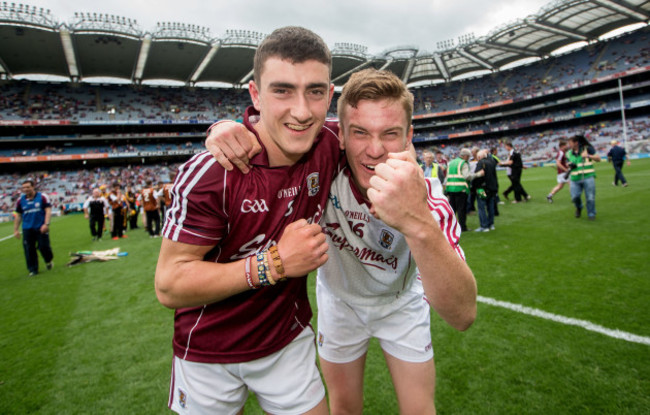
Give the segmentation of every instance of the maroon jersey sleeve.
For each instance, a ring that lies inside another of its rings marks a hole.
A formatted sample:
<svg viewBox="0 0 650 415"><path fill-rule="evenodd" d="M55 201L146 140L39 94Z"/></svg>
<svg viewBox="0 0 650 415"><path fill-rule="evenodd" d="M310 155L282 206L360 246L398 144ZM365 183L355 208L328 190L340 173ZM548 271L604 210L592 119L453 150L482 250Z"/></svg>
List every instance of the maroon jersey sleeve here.
<svg viewBox="0 0 650 415"><path fill-rule="evenodd" d="M225 184L223 179L225 171L207 151L197 155L180 167L171 191L173 200L163 234L166 238L176 241L196 245L216 245L222 238L227 226L226 218L223 207L223 200Z"/></svg>

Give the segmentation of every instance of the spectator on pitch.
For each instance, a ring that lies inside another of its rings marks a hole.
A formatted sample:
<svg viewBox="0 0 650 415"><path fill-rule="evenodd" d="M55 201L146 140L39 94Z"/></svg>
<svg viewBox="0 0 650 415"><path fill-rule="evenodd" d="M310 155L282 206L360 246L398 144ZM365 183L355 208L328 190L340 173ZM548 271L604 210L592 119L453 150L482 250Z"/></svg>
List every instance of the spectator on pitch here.
<svg viewBox="0 0 650 415"><path fill-rule="evenodd" d="M560 139L558 146L558 150L556 154L555 159L557 170L557 184L550 192L547 196L548 203L553 203L553 196L558 192L564 187L565 183L569 182L569 174L568 176L569 167L567 163L566 151L568 146L567 142L564 139Z"/></svg>
<svg viewBox="0 0 650 415"><path fill-rule="evenodd" d="M117 240L120 238L124 238L128 237L125 233L126 225L126 199L121 189L121 185L116 182L112 185L112 189L109 195L108 200L112 210L113 226L111 234L113 240Z"/></svg>
<svg viewBox="0 0 650 415"><path fill-rule="evenodd" d="M424 150L422 153L422 160L423 162L420 166L424 173L424 177L433 178L437 178L442 181L443 174L442 170L439 165L435 161L434 154L429 150Z"/></svg>
<svg viewBox="0 0 650 415"><path fill-rule="evenodd" d="M581 145L581 137L574 136L569 139L569 146L570 150L567 154L567 159L571 167L576 166L571 170L570 177L570 189L572 201L576 208L575 217L580 219L583 206L581 197L583 190L585 194L586 206L589 220L595 220L596 213L595 202L595 195L596 191L595 182L596 173L592 162L600 162L601 159L592 146L585 145Z"/></svg>
<svg viewBox="0 0 650 415"><path fill-rule="evenodd" d="M508 196L513 190L516 198L511 203L518 203L529 200L531 197L525 190L521 184L521 177L523 169L523 164L521 156L519 152L515 151L511 141L505 141L505 146L508 152L508 160L501 163L502 166L506 166L506 173L511 183L511 184L503 193L504 198L509 201Z"/></svg>
<svg viewBox="0 0 650 415"><path fill-rule="evenodd" d="M161 183L159 201L161 213L161 219L164 226L166 213L171 205L172 201L172 196L171 191L175 177L175 173L171 177L172 182L166 183Z"/></svg>
<svg viewBox="0 0 650 415"><path fill-rule="evenodd" d="M435 151L436 162L441 170L442 174L439 178L441 182L443 182L446 175L448 165L448 161L447 160L444 156L443 152L439 150Z"/></svg>
<svg viewBox="0 0 650 415"><path fill-rule="evenodd" d="M127 214L129 226L130 231L138 228L137 222L138 216L138 210L136 202L137 201L137 197L136 193L131 184L126 186L124 194L127 205Z"/></svg>
<svg viewBox="0 0 650 415"><path fill-rule="evenodd" d="M435 374L430 329L430 308L423 295L429 299L438 313L455 329L464 330L472 324L476 311L476 284L458 244L460 232L452 210L444 196L439 179L422 177L406 150L410 148L413 131L411 121L413 98L402 81L391 72L368 69L353 74L344 87L338 106L341 147L346 151L347 167L335 177L323 218L324 231L328 236L330 258L319 270L317 281L318 317L318 343L321 366L328 387L331 413L361 413L363 406L363 375L368 345L371 338L378 338L392 375L401 413L434 413ZM355 252L361 251L373 253L367 261L361 261ZM419 271L411 265L411 257L418 265ZM344 244L351 249L341 249Z"/></svg>
<svg viewBox="0 0 650 415"><path fill-rule="evenodd" d="M103 184L99 187L101 195L108 201L110 206L110 200L110 189L108 189L107 185ZM113 231L113 225L114 221L112 207L106 217L106 218L109 222L108 226L105 231L112 233Z"/></svg>
<svg viewBox="0 0 650 415"><path fill-rule="evenodd" d="M328 190L337 171L340 153L335 124L325 122L334 90L330 82L331 53L322 39L310 31L299 27L285 27L275 31L264 39L255 52L253 80L248 83L253 105L246 110L243 124L225 122L226 128L255 133L264 151L251 158L252 169L249 174L223 169L208 152L196 155L179 168L173 189L174 199L167 218L156 273L156 292L161 304L175 309L174 358L170 404L172 410L183 414L189 406L198 413L235 413L242 410L250 390L266 413L294 413L327 414L325 391L317 366L314 334L309 324L312 314L306 290L306 275L327 261L327 241L318 223L328 199ZM220 130L218 124L212 133Z"/></svg>
<svg viewBox="0 0 650 415"><path fill-rule="evenodd" d="M612 162L615 172L614 180L612 184L617 187L619 180L621 181L623 187L627 187L628 183L622 172L623 165L626 159L626 150L618 144L620 144L617 140L613 140L609 143L612 146L607 155L608 162ZM628 160L627 164L630 165L630 161Z"/></svg>
<svg viewBox="0 0 650 415"><path fill-rule="evenodd" d="M105 215L108 214L111 208L107 200L101 195L101 191L97 188L92 190L92 195L87 198L83 205L84 217L89 220L90 231L94 241L100 240L103 234L104 228Z"/></svg>
<svg viewBox="0 0 650 415"><path fill-rule="evenodd" d="M24 250L29 276L33 276L37 274L39 269L37 249L41 254L48 270L52 268L53 264L53 253L51 248L49 235L51 215L51 207L49 199L45 194L35 191L34 182L31 180L25 180L22 184L21 189L23 194L19 199L16 205L14 224L14 236L20 240L20 228L22 222L23 244Z"/></svg>
<svg viewBox="0 0 650 415"><path fill-rule="evenodd" d="M473 181L470 181L469 186L469 191L467 205L466 209L468 214L476 211L475 205L476 199L477 193L476 195L477 190L475 186ZM469 169L470 173L476 173L476 166L478 162L478 153L480 149L475 146L471 148L471 157L469 161Z"/></svg>
<svg viewBox="0 0 650 415"><path fill-rule="evenodd" d="M500 166L501 161L497 155L497 151L498 151L497 147L491 147L490 150L490 155L495 162L496 166ZM497 177L497 193L495 197L495 216L499 216L499 214L498 205L503 204L505 203L500 200L500 199L498 191L498 174Z"/></svg>
<svg viewBox="0 0 650 415"><path fill-rule="evenodd" d="M476 172L483 171L484 175L474 180L474 183L477 189L477 204L480 226L475 232L487 232L495 229L494 222L496 203L496 196L498 193L498 182L496 168L497 164L495 160L490 154L488 150L480 150L477 156L479 160L476 167Z"/></svg>
<svg viewBox="0 0 650 415"><path fill-rule="evenodd" d="M161 223L159 209L159 199L157 196L157 191L153 186L152 180L146 180L146 187L142 189L141 196L142 203L146 219L146 223L145 227L151 238L155 238L160 236Z"/></svg>
<svg viewBox="0 0 650 415"><path fill-rule="evenodd" d="M469 182L473 180L477 177L482 177L485 173L481 171L477 173L470 173L468 161L471 155L471 151L466 148L461 149L458 157L454 159L449 163L447 175L445 179L445 190L450 204L457 216L462 231L468 231L466 223L466 207L468 199L469 187Z"/></svg>

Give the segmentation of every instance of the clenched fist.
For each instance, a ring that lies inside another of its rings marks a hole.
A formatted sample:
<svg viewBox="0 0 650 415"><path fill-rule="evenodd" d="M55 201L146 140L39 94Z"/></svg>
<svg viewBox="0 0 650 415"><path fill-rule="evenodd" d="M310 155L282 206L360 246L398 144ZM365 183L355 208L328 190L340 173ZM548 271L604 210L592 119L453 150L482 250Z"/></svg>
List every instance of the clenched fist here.
<svg viewBox="0 0 650 415"><path fill-rule="evenodd" d="M327 252L328 246L325 235L322 231L321 225L315 224L309 224L305 219L301 219L288 225L285 229L278 243L278 251L282 260L285 272L288 277L301 277L316 269L327 261L328 257Z"/></svg>

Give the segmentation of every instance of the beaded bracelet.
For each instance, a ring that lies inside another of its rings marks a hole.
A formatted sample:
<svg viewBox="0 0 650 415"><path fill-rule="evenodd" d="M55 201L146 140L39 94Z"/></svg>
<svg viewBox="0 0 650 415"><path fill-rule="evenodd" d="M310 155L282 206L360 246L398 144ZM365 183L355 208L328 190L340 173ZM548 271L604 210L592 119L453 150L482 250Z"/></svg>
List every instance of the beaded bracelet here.
<svg viewBox="0 0 650 415"><path fill-rule="evenodd" d="M265 268L268 272L267 277L268 280L271 285L275 285L276 283L272 276L272 272L269 266L269 261L268 256L269 258L268 250L264 252L264 262Z"/></svg>
<svg viewBox="0 0 650 415"><path fill-rule="evenodd" d="M252 256L248 256L245 261L245 270L246 280L248 284L249 287L254 290L260 287L255 286L253 282L250 270Z"/></svg>
<svg viewBox="0 0 650 415"><path fill-rule="evenodd" d="M284 281L287 277L285 273L284 267L279 252L277 245L274 245L269 248L269 255L271 255L272 261L276 271L280 276L280 281Z"/></svg>
<svg viewBox="0 0 650 415"><path fill-rule="evenodd" d="M260 286L266 286L270 285L270 284L267 277L266 271L267 269L264 263L265 251L264 251L257 253L257 264L258 276L260 284Z"/></svg>

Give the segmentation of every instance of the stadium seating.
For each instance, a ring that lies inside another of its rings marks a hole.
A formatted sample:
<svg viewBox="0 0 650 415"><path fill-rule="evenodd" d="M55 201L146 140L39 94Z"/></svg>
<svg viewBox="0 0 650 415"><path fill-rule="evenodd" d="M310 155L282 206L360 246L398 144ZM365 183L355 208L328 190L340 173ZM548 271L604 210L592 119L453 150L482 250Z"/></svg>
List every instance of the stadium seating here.
<svg viewBox="0 0 650 415"><path fill-rule="evenodd" d="M212 121L220 119L240 119L250 100L247 90L142 86L107 84L73 84L0 80L0 158L27 158L37 156L107 155L107 163L116 162L114 156L120 155L120 168L103 165L71 170L58 168L51 163L34 163L32 168L0 174L0 214L7 218L19 194L20 182L26 178L36 179L40 190L51 195L55 208L83 202L93 186L119 181L140 187L147 178L167 178L178 164L203 148L203 131ZM579 50L512 69L465 80L412 89L415 97L415 144L419 153L425 148L439 148L449 160L463 147L476 145L482 148L497 147L502 157L506 151L498 145L505 139L510 139L522 154L527 165L539 165L552 160L558 138L584 133L601 154L605 153L612 138L622 138L618 92L614 83L619 74L634 68L647 68L638 77L626 79L626 106L634 109L627 118L628 150L632 153L650 153L649 78L650 53L648 28L603 42L596 43ZM2 130L3 126L35 120L61 120L71 125L65 134L49 130L33 135L25 129ZM144 163L147 153L169 155L163 163ZM75 126L103 126L100 130L88 132L79 130ZM199 127L170 129L165 126L192 124ZM496 114L484 108L496 106L507 108ZM336 94L330 109L330 116L335 114ZM123 130L128 125L139 126L137 130ZM609 83L599 81L613 75Z"/></svg>

